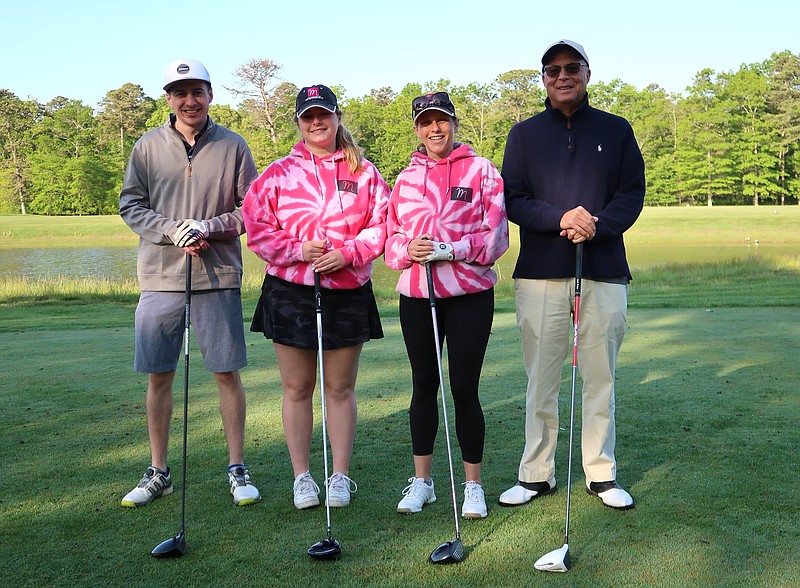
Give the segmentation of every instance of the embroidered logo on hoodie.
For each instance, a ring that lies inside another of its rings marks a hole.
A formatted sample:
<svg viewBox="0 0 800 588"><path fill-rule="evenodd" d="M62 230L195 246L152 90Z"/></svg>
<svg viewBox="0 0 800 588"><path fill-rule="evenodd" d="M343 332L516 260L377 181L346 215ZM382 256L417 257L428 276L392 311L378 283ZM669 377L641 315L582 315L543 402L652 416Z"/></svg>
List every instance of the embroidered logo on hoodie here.
<svg viewBox="0 0 800 588"><path fill-rule="evenodd" d="M350 180L337 180L337 186L339 191L349 192L353 194L357 194L358 189L358 185L356 181Z"/></svg>
<svg viewBox="0 0 800 588"><path fill-rule="evenodd" d="M471 202L473 195L473 189L469 187L452 187L450 193L450 199L453 200L467 202Z"/></svg>

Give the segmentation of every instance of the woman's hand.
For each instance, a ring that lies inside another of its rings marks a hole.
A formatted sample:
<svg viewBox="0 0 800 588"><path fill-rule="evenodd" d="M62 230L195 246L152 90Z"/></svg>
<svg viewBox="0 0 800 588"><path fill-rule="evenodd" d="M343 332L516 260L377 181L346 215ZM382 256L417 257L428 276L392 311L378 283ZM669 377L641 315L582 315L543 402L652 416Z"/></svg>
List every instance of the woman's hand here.
<svg viewBox="0 0 800 588"><path fill-rule="evenodd" d="M302 247L303 259L306 262L311 263L320 258L325 252L327 245L328 245L327 240L313 240L304 242Z"/></svg>
<svg viewBox="0 0 800 588"><path fill-rule="evenodd" d="M407 249L410 259L417 263L425 263L429 255L433 252L434 248L432 237L431 235L426 233L417 237L408 243Z"/></svg>

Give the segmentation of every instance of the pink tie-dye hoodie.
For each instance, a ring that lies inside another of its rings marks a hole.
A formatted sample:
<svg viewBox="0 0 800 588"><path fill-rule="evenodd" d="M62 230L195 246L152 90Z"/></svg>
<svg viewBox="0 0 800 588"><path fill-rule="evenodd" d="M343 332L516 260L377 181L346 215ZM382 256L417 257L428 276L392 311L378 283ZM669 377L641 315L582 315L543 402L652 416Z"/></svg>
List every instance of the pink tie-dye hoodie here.
<svg viewBox="0 0 800 588"><path fill-rule="evenodd" d="M387 220L387 238L384 259L388 267L402 271L396 290L407 297L424 298L428 296L425 266L411 261L407 249L409 241L426 233L431 234L435 240L452 244L454 249L454 261L434 262L434 295L443 298L478 292L492 288L498 277L491 266L508 249L509 239L502 178L492 162L476 155L469 145L457 144L449 156L437 161L416 151L412 156L410 166L399 175L390 198Z"/></svg>
<svg viewBox="0 0 800 588"><path fill-rule="evenodd" d="M386 216L389 188L373 164L364 159L362 172L353 176L341 150L327 157L314 156L301 140L292 149L291 154L274 162L251 184L242 206L249 248L260 258L267 262L266 273L296 284L314 285L314 273L310 263L303 261L302 246L305 241L327 239L330 249L341 250L347 265L338 271L321 275L321 287L332 289L354 289L366 283L371 277L372 263L383 251L386 234Z"/></svg>

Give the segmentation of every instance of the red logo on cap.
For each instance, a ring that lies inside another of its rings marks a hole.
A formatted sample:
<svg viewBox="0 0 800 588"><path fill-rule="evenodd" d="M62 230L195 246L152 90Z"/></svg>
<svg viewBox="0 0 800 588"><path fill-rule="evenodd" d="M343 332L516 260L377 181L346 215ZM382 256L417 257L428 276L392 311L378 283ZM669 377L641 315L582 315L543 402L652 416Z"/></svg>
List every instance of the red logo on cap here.
<svg viewBox="0 0 800 588"><path fill-rule="evenodd" d="M319 97L319 89L316 87L311 87L308 89L307 96L310 97Z"/></svg>

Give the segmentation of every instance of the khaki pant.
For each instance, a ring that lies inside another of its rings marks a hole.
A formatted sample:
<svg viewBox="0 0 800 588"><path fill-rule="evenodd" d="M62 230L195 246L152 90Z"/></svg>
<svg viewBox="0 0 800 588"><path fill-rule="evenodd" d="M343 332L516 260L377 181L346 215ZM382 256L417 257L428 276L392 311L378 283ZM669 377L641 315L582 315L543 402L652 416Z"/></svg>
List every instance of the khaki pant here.
<svg viewBox="0 0 800 588"><path fill-rule="evenodd" d="M523 344L523 354L528 380L526 399L526 443L519 469L519 480L526 482L555 481L555 455L558 432L558 397L564 362L572 346L572 314L574 310L574 278L550 280L516 279L515 284L516 317ZM616 480L615 443L615 366L626 328L627 285L601 282L583 279L582 284L578 340L578 370L583 381L582 394L582 407L576 409L582 416L581 450L583 468L587 482Z"/></svg>

